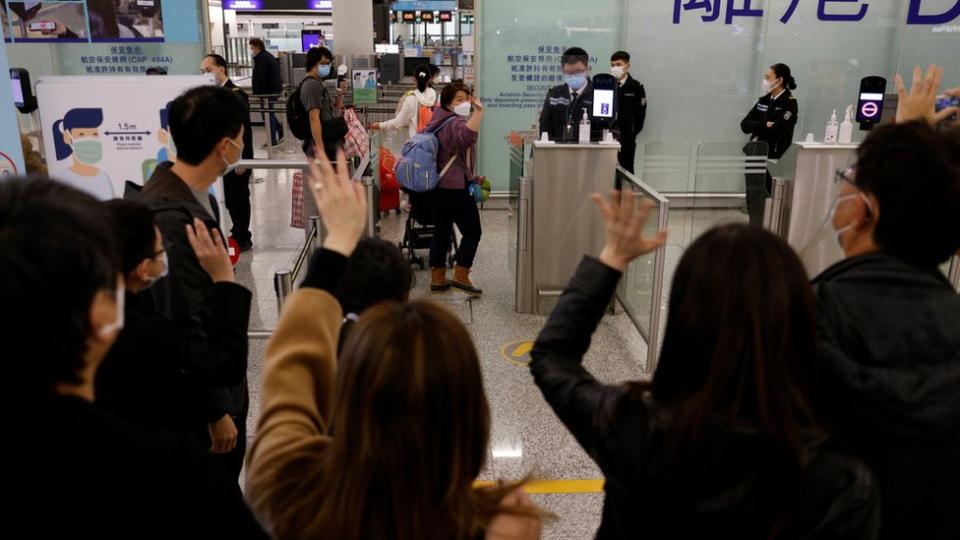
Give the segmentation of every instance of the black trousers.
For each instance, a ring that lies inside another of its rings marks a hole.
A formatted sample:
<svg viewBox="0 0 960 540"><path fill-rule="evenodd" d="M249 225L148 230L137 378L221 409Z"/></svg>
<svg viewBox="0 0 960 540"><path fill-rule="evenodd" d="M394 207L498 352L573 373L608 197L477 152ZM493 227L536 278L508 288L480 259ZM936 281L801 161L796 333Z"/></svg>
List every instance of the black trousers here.
<svg viewBox="0 0 960 540"><path fill-rule="evenodd" d="M248 170L242 175L232 172L223 177L225 196L225 203L233 224L230 235L241 245L252 242L252 236L250 231L251 209L249 181L252 171Z"/></svg>
<svg viewBox="0 0 960 540"><path fill-rule="evenodd" d="M618 159L620 166L631 173L635 173L635 158L637 145L636 144L635 136L631 136L629 137L624 137L625 140L620 141L621 145L621 149L618 155Z"/></svg>
<svg viewBox="0 0 960 540"><path fill-rule="evenodd" d="M454 190L438 188L429 193L435 221L435 229L430 251L430 267L435 268L445 268L447 255L452 241L453 226L455 223L462 236L456 261L456 265L472 268L482 233L478 205L466 188Z"/></svg>

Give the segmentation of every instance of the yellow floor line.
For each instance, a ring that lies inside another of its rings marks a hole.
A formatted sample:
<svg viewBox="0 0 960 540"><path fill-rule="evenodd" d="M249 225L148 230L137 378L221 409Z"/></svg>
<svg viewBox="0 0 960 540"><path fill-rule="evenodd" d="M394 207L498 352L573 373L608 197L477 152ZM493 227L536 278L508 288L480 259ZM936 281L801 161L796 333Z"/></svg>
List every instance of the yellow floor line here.
<svg viewBox="0 0 960 540"><path fill-rule="evenodd" d="M604 479L588 480L584 479L577 480L532 480L523 487L528 493L535 494L555 494L578 493L602 493L604 485ZM482 487L495 485L494 481L477 481L473 483L475 487Z"/></svg>

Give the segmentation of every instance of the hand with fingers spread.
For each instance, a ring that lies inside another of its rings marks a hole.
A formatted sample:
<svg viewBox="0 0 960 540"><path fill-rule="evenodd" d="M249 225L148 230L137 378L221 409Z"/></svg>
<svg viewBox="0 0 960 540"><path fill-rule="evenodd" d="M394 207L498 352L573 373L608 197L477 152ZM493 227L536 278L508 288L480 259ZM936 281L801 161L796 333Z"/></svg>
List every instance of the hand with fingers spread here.
<svg viewBox="0 0 960 540"><path fill-rule="evenodd" d="M224 282L232 283L236 281L234 270L225 244L220 233L217 229L213 229L211 233L201 219L194 219L193 225L186 225L188 240L201 266L208 274L215 283Z"/></svg>
<svg viewBox="0 0 960 540"><path fill-rule="evenodd" d="M623 272L634 259L654 251L665 243L667 238L667 231L659 231L655 237L645 236L644 229L651 212L655 205L646 199L637 210L635 202L636 196L632 189L624 192L611 191L606 201L601 194L593 194L592 199L601 211L605 220L606 242L599 259L604 264L616 270Z"/></svg>
<svg viewBox="0 0 960 540"><path fill-rule="evenodd" d="M905 123L913 121L922 121L931 126L949 117L956 112L950 109L936 113L936 101L942 81L944 70L936 65L930 65L924 77L921 67L915 67L910 92L907 92L903 78L900 74L896 75L895 80L896 88L899 95L898 107L896 119L897 123Z"/></svg>
<svg viewBox="0 0 960 540"><path fill-rule="evenodd" d="M346 157L342 149L338 153L336 169L323 152L317 152L319 162L311 163L308 182L327 233L324 243L325 248L349 257L364 232L366 224L367 204L364 190L361 184L350 179Z"/></svg>

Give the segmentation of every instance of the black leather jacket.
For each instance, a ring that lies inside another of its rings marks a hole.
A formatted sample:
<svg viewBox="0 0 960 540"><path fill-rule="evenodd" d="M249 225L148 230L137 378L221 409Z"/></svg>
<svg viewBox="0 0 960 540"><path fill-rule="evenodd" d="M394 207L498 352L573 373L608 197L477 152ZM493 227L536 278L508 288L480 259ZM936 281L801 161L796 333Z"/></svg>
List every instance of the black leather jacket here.
<svg viewBox="0 0 960 540"><path fill-rule="evenodd" d="M592 258L584 259L532 350L531 371L547 402L606 476L604 512L597 538L768 538L774 527L781 531L775 538L875 538L879 529L878 494L870 473L861 463L828 450L825 436L811 432L803 439L807 458L797 481L790 484L787 472L779 466L770 445L752 426L714 420L704 429L702 448L695 460L676 461L669 447L670 410L659 406L635 385L609 385L598 382L582 365L582 361L621 275ZM789 512L771 505L793 499Z"/></svg>
<svg viewBox="0 0 960 540"><path fill-rule="evenodd" d="M844 260L824 272L814 282L819 314L819 333L821 341L819 394L817 402L821 418L832 426L838 441L865 460L877 477L882 492L884 524L882 538L960 539L960 297L937 269L920 269L888 254L876 253Z"/></svg>

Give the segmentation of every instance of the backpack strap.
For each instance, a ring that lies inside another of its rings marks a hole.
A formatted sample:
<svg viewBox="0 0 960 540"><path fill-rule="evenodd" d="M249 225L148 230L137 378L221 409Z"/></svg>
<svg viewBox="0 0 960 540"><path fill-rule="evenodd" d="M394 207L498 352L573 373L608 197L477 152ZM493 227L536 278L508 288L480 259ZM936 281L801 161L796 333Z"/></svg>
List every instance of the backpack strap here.
<svg viewBox="0 0 960 540"><path fill-rule="evenodd" d="M457 157L455 153L454 155L448 162L440 172L440 177L442 178L449 170L451 168Z"/></svg>
<svg viewBox="0 0 960 540"><path fill-rule="evenodd" d="M445 127L453 121L458 118L455 114L447 119L440 125L432 131L426 130L423 132L435 135L441 131Z"/></svg>

